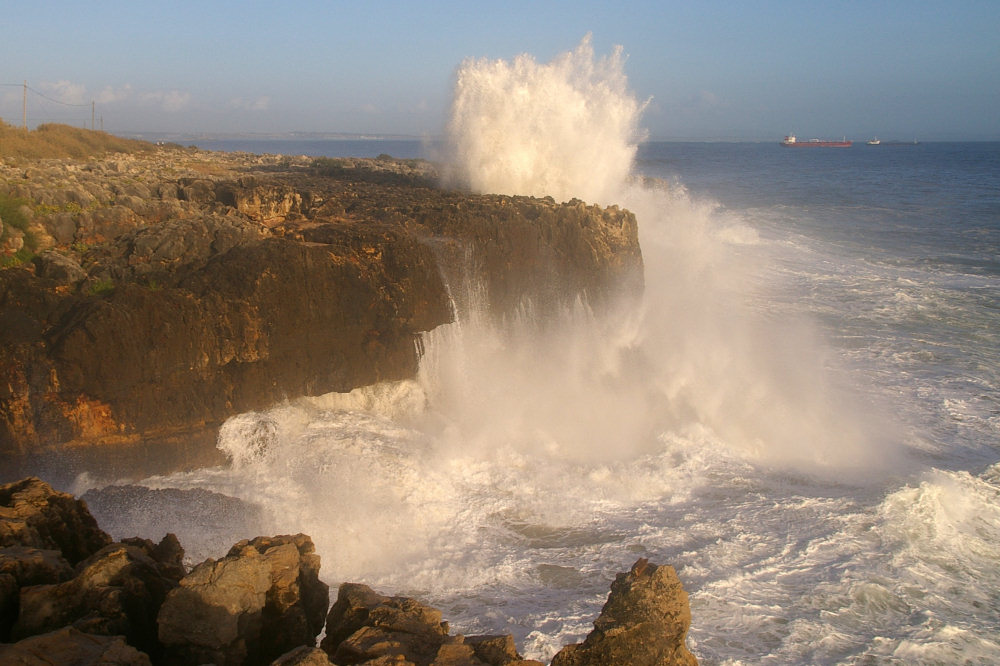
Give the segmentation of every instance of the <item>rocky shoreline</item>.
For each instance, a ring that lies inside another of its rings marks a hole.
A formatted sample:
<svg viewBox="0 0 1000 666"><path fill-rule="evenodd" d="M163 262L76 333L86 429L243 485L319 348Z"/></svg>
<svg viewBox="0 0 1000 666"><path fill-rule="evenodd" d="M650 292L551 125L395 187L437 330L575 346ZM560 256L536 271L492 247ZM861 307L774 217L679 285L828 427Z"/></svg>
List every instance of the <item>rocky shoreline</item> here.
<svg viewBox="0 0 1000 666"><path fill-rule="evenodd" d="M412 598L382 595L363 584L341 583L332 606L311 538L301 534L242 540L219 559L208 559L188 569L183 565L184 549L172 533L157 543L138 537L115 542L98 525L83 501L58 491L35 477L0 486L0 662L7 664L149 665L284 666L302 665L435 666L527 666L541 662L522 659L511 636L466 636L452 633L441 612ZM618 574L602 611L584 642L564 647L552 660L552 666L645 665L690 665L698 663L684 645L691 619L687 596L673 569L640 559L628 572Z"/></svg>
<svg viewBox="0 0 1000 666"><path fill-rule="evenodd" d="M321 160L160 147L146 152L87 159L8 160L0 163L0 198L5 202L0 251L10 266L0 271L0 371L9 380L0 385L0 456L15 458L84 448L179 447L169 458L198 466L211 451L218 427L229 416L299 396L321 394L414 376L420 358L420 334L452 320L471 292L478 292L494 317L505 317L529 299L541 312L583 296L596 309L642 289L642 261L635 218L627 211L543 198L473 194L440 188L430 163L389 158Z"/></svg>

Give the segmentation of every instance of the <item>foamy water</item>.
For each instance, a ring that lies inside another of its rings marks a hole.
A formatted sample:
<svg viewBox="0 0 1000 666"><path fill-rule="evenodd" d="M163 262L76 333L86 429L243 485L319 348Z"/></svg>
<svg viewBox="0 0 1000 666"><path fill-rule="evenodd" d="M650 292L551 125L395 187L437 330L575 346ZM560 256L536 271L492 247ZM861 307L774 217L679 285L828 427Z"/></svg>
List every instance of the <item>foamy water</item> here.
<svg viewBox="0 0 1000 666"><path fill-rule="evenodd" d="M997 323L989 309L950 310L976 289L947 287L919 270L874 263L781 220L804 209L729 206L687 190L656 167L645 172L666 180L634 183L631 168L642 105L628 92L621 53L596 60L587 42L553 62L468 60L458 73L450 136L459 180L477 190L575 197L627 206L638 215L647 290L641 303L597 318L582 300L559 315L560 326L540 325L527 306L522 317L499 324L473 307L428 335L417 379L302 400L229 419L219 438L230 465L142 481L145 488L182 490L143 496L143 512L130 512L127 498L94 512L112 535L160 538L167 528L177 532L192 562L219 556L238 538L302 530L316 541L326 582L365 581L382 592L414 595L439 607L459 633L513 633L524 655L543 660L589 631L615 575L640 557L674 565L690 595L694 620L688 644L703 663L987 663L1000 659L1000 468L990 442L1000 430L996 399L997 355L971 343L979 388L922 359L948 321ZM911 335L912 317L929 313L943 320ZM191 502L219 508L215 515L184 507ZM476 284L452 284L452 289L475 295Z"/></svg>

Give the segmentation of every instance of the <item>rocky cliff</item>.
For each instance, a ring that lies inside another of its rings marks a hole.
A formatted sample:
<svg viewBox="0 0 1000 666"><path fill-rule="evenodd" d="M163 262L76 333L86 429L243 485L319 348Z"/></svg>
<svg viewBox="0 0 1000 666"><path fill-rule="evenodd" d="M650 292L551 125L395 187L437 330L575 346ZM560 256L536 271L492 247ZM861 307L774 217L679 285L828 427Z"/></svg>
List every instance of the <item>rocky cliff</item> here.
<svg viewBox="0 0 1000 666"><path fill-rule="evenodd" d="M0 163L0 198L20 223L1 226L0 253L8 257L0 277L0 456L17 456L74 445L103 445L212 440L219 424L228 416L303 395L316 395L415 375L420 352L419 335L453 319L457 281L478 285L494 315L503 316L528 299L543 310L583 295L597 308L620 293L636 293L642 286L642 264L634 215L626 211L536 198L470 194L438 188L430 164L392 160L316 160L161 148L142 156L120 155L84 161L42 160Z"/></svg>

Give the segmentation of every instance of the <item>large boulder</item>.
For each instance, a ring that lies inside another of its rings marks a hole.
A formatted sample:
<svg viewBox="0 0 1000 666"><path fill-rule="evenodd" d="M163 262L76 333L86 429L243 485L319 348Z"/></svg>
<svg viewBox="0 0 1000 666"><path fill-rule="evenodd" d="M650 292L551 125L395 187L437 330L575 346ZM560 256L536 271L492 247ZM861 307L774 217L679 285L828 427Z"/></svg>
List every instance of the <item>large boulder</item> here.
<svg viewBox="0 0 1000 666"><path fill-rule="evenodd" d="M552 666L604 666L612 664L635 666L696 666L697 660L685 647L685 638L691 622L688 598L673 568L669 566L651 564L645 559L639 559L628 573L619 573L612 585L608 600L594 624L594 629L582 643L564 647L553 659Z"/></svg>
<svg viewBox="0 0 1000 666"><path fill-rule="evenodd" d="M262 537L236 544L225 558L217 561L207 560L193 569L168 596L159 613L159 638L165 648L165 662L171 664L212 663L221 666L265 664L300 645L312 646L320 630L328 601L328 587L318 580L319 560L309 536L297 535L268 538Z"/></svg>
<svg viewBox="0 0 1000 666"><path fill-rule="evenodd" d="M272 659L298 646L314 646L316 637L323 629L329 602L329 587L319 579L320 559L310 538L302 533L294 536L258 537L249 541L242 541L233 546L228 556L237 558L249 548L256 550L270 567L271 581L263 607L260 650L265 659Z"/></svg>

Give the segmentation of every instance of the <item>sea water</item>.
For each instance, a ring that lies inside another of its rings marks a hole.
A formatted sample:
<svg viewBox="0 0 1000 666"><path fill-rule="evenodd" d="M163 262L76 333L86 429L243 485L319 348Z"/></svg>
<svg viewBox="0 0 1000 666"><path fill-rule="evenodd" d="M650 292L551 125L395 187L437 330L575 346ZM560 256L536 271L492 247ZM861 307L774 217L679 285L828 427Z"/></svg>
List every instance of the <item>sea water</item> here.
<svg viewBox="0 0 1000 666"><path fill-rule="evenodd" d="M439 607L458 633L512 633L524 655L547 661L562 644L583 639L606 598L611 580L640 557L675 567L690 596L693 620L687 644L703 663L994 663L1000 653L1000 144L933 144L800 150L771 144L640 142L642 104L632 99L618 54L596 59L586 42L552 62L469 60L460 68L446 151L421 154L450 160L452 183L478 190L577 198L626 206L637 214L646 271L643 301L594 314L583 297L556 314L534 312L530 303L499 324L476 307L474 280L448 285L469 295L455 322L426 334L418 378L290 402L228 420L218 439L228 465L141 480L153 493L124 492L91 506L113 537L179 535L190 563L222 555L234 541L262 534L305 532L315 539L326 582L361 581L384 593L411 595ZM84 474L77 493L108 483ZM302 146L295 154L338 153L328 147ZM513 115L504 103L520 98L525 106Z"/></svg>

